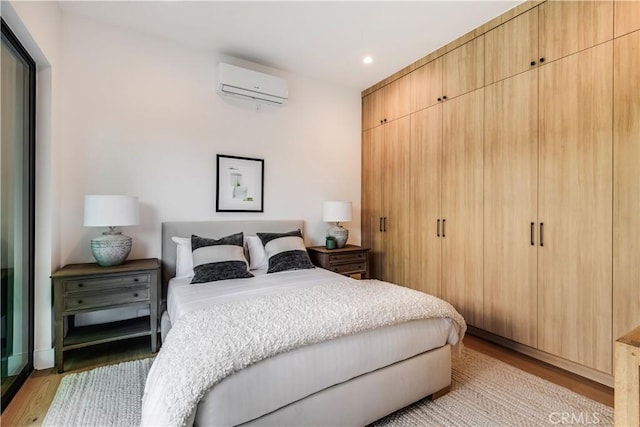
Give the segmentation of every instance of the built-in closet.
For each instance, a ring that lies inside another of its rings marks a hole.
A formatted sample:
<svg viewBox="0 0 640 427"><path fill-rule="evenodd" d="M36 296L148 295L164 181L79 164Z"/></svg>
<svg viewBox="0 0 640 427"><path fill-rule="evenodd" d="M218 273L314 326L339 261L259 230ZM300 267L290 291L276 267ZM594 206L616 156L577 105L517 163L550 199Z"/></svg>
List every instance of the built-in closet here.
<svg viewBox="0 0 640 427"><path fill-rule="evenodd" d="M640 1L548 1L524 3L363 92L362 243L372 248L371 265L374 276L442 297L454 305L476 333L601 382L611 384L613 340L640 324L640 219Z"/></svg>

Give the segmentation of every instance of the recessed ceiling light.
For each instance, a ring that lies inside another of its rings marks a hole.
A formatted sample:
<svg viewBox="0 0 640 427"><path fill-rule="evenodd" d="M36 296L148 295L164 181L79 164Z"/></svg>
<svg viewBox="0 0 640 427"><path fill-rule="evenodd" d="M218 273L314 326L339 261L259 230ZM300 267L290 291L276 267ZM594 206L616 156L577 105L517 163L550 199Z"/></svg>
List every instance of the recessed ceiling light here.
<svg viewBox="0 0 640 427"><path fill-rule="evenodd" d="M365 56L363 59L363 63L366 64L371 64L373 62L373 58L370 56Z"/></svg>

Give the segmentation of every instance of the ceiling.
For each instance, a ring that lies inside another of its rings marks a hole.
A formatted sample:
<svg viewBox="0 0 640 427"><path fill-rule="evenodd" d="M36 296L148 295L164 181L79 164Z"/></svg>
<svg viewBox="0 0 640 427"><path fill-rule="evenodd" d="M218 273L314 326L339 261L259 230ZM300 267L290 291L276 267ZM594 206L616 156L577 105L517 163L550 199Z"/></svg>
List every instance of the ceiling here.
<svg viewBox="0 0 640 427"><path fill-rule="evenodd" d="M523 1L519 0L486 1L482 0L460 1L290 1L283 2L257 1L61 1L60 5L63 11L90 17L103 22L191 45L289 72L326 81L358 90L363 90ZM365 66L363 59L367 54L373 57L373 63Z"/></svg>

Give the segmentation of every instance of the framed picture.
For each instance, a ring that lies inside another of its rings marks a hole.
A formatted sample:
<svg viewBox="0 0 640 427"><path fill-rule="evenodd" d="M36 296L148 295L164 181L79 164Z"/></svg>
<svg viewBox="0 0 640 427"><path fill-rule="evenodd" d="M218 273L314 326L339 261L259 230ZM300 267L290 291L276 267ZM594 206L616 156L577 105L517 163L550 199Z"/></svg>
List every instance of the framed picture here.
<svg viewBox="0 0 640 427"><path fill-rule="evenodd" d="M217 189L216 198L216 212L263 212L264 170L264 159L257 159L223 155L217 154L217 174L216 185Z"/></svg>

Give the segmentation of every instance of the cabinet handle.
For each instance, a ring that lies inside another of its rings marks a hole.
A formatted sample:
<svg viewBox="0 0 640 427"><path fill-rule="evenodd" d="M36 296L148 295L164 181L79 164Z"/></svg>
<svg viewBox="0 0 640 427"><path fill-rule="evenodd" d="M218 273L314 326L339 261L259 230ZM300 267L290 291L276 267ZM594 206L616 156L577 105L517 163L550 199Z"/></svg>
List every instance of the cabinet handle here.
<svg viewBox="0 0 640 427"><path fill-rule="evenodd" d="M446 237L445 230L446 230L445 226L446 228L446 219L442 219L442 236L443 238Z"/></svg>
<svg viewBox="0 0 640 427"><path fill-rule="evenodd" d="M447 96L443 96L442 99L445 100L447 99Z"/></svg>
<svg viewBox="0 0 640 427"><path fill-rule="evenodd" d="M440 219L437 219L437 237L440 237Z"/></svg>
<svg viewBox="0 0 640 427"><path fill-rule="evenodd" d="M384 217L380 217L379 220L379 232L382 232L383 230L382 226L383 218Z"/></svg>
<svg viewBox="0 0 640 427"><path fill-rule="evenodd" d="M383 217L383 232L386 232L387 231L386 226L387 221L387 217Z"/></svg>
<svg viewBox="0 0 640 427"><path fill-rule="evenodd" d="M139 282L139 278L134 278L133 281L135 282Z"/></svg>
<svg viewBox="0 0 640 427"><path fill-rule="evenodd" d="M84 286L83 283L79 283L78 286L79 287L83 287Z"/></svg>
<svg viewBox="0 0 640 427"><path fill-rule="evenodd" d="M383 120L380 120L380 124L383 124Z"/></svg>
<svg viewBox="0 0 640 427"><path fill-rule="evenodd" d="M78 304L82 304L83 302L83 300L78 300L77 302Z"/></svg>
<svg viewBox="0 0 640 427"><path fill-rule="evenodd" d="M540 225L539 237L540 241L540 246L543 247L544 245L543 241L544 237L543 232L544 223L541 222Z"/></svg>
<svg viewBox="0 0 640 427"><path fill-rule="evenodd" d="M436 99L438 100L436 101L440 101L443 99L440 97Z"/></svg>
<svg viewBox="0 0 640 427"><path fill-rule="evenodd" d="M384 123L388 122L387 121L386 117L384 120Z"/></svg>
<svg viewBox="0 0 640 427"><path fill-rule="evenodd" d="M537 61L531 61L530 64L531 66L535 66L536 62Z"/></svg>
<svg viewBox="0 0 640 427"><path fill-rule="evenodd" d="M544 56L543 58L542 56L539 60L540 63L543 63L545 60Z"/></svg>
<svg viewBox="0 0 640 427"><path fill-rule="evenodd" d="M536 223L532 222L530 224L530 240L531 246L535 246L534 237L534 232L535 224Z"/></svg>
<svg viewBox="0 0 640 427"><path fill-rule="evenodd" d="M135 294L132 296L137 297L140 295L138 293L133 293Z"/></svg>

